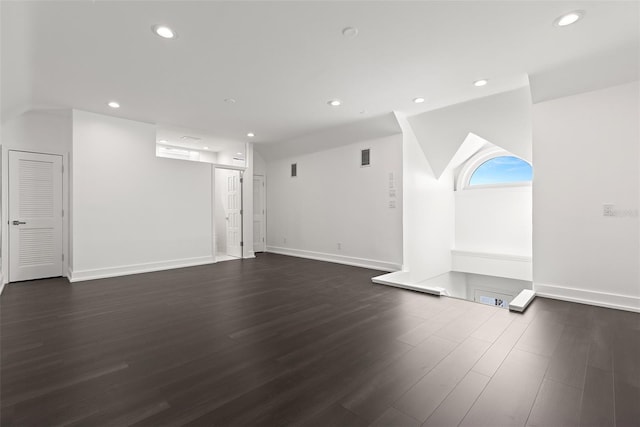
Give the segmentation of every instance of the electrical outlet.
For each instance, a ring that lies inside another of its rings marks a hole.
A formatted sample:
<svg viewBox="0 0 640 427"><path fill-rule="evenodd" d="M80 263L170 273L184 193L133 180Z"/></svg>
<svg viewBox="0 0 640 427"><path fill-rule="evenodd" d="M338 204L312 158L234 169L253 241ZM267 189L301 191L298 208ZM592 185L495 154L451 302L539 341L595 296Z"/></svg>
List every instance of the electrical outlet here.
<svg viewBox="0 0 640 427"><path fill-rule="evenodd" d="M603 216L606 216L611 217L616 216L615 210L613 204L603 204Z"/></svg>

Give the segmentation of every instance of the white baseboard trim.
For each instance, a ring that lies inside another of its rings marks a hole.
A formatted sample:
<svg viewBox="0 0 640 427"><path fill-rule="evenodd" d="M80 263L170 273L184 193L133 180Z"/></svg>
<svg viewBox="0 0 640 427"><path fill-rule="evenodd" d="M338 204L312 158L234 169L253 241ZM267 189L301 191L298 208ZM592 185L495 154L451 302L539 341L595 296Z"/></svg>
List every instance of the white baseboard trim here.
<svg viewBox="0 0 640 427"><path fill-rule="evenodd" d="M71 283L105 278L144 273L158 271L187 267L209 264L216 262L214 257L210 256L201 257L173 260L149 263L145 263L123 266L97 269L74 271L70 268L68 272L68 279Z"/></svg>
<svg viewBox="0 0 640 427"><path fill-rule="evenodd" d="M339 255L295 249L269 246L266 247L266 252L278 254L298 257L317 260L330 262L371 269L390 272L391 271L397 271L401 269L401 265L393 263L375 260Z"/></svg>
<svg viewBox="0 0 640 427"><path fill-rule="evenodd" d="M640 297L607 293L573 288L555 285L536 283L534 281L533 288L537 296L592 305L623 310L627 311L640 312Z"/></svg>

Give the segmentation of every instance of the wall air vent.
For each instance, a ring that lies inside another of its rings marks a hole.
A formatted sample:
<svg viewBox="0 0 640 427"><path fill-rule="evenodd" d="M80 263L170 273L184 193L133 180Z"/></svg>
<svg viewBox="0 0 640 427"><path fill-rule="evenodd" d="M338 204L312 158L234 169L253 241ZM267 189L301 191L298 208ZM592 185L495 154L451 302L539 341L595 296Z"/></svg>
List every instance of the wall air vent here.
<svg viewBox="0 0 640 427"><path fill-rule="evenodd" d="M361 151L361 166L370 166L370 149L364 149L362 150Z"/></svg>
<svg viewBox="0 0 640 427"><path fill-rule="evenodd" d="M297 165L298 164L295 163L291 164L291 177L297 177Z"/></svg>
<svg viewBox="0 0 640 427"><path fill-rule="evenodd" d="M191 136L184 135L186 136L181 136L180 139L184 142L197 142L202 140L202 138Z"/></svg>

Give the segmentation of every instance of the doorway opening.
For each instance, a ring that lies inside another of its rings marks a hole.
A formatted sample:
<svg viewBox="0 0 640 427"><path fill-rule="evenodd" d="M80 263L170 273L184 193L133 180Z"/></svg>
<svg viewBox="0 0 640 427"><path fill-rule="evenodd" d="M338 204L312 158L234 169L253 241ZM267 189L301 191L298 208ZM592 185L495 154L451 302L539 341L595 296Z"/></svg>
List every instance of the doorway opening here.
<svg viewBox="0 0 640 427"><path fill-rule="evenodd" d="M215 229L215 252L216 262L238 259L243 257L242 202L242 172L238 170L219 168L215 168L214 207Z"/></svg>

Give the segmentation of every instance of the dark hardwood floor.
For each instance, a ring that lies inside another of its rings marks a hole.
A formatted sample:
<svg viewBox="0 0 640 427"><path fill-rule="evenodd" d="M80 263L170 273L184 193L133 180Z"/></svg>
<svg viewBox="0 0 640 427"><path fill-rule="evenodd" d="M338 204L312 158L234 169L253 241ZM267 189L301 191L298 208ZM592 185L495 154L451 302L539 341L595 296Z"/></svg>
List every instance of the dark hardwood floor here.
<svg viewBox="0 0 640 427"><path fill-rule="evenodd" d="M270 426L293 425L326 426L532 426L573 425L640 426L640 314L538 298L523 315L492 307L372 284L370 278L381 273L372 270L263 253L254 260L228 261L212 265L71 284L62 278L8 285L1 298L1 426Z"/></svg>

